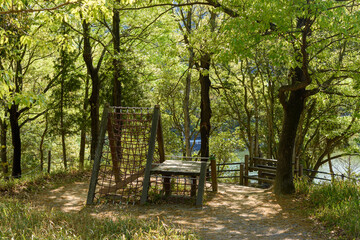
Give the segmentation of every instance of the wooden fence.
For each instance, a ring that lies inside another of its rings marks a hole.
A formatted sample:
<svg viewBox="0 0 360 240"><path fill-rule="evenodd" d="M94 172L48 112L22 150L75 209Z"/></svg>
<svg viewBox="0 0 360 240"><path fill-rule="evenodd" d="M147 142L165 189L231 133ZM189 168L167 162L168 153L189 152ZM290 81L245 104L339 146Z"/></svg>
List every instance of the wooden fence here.
<svg viewBox="0 0 360 240"><path fill-rule="evenodd" d="M216 163L218 177L216 178L223 179L233 179L235 183L242 185L248 186L250 180L255 180L259 185L264 183L273 184L275 179L276 173L276 167L277 159L268 159L255 157L251 158L246 154L244 162L222 163ZM314 172L331 176L330 179L322 177L316 176L312 179L317 179L323 181L330 181L335 178L343 180L347 179L350 180L359 181L359 178L351 178L342 174L335 174L322 171L315 171L311 169L304 169L297 159L293 164L293 176L303 176L305 171L306 173ZM224 166L233 166L229 169L224 169Z"/></svg>
<svg viewBox="0 0 360 240"><path fill-rule="evenodd" d="M240 184L247 186L249 185L249 180L256 180L259 185L264 183L273 184L275 180L277 160L275 159L269 159L256 157L250 158L247 154L245 157L245 161L244 165L240 169L240 180L241 178ZM297 159L293 164L293 176L303 176L303 169L301 165ZM257 172L257 175L253 174L251 176L250 172Z"/></svg>
<svg viewBox="0 0 360 240"><path fill-rule="evenodd" d="M321 171L317 171L310 169L303 169L304 172L314 172L330 176L330 178L319 177L316 175L311 179L315 179L323 181L331 181L336 178L338 179L345 180L359 181L359 178L349 177L343 174L328 173L328 172ZM309 175L311 174L306 174Z"/></svg>

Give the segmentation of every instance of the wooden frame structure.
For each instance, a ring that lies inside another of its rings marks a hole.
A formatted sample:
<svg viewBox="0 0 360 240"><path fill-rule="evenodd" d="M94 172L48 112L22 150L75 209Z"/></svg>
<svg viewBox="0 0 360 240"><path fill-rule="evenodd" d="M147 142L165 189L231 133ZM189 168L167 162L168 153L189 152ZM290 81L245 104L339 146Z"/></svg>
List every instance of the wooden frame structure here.
<svg viewBox="0 0 360 240"><path fill-rule="evenodd" d="M120 164L124 153L122 149L125 148L121 142L122 136L115 132L113 122L118 120L109 118L109 112L110 106L105 106L103 114L100 129L99 141L96 150L92 174L90 182L87 200L87 204L93 204L97 186L105 136L106 128L108 133L111 158L108 163L112 165L111 170L106 171L111 174L112 178L106 188L101 188L96 191L100 194L115 194L118 190L126 187L133 182L141 179L142 185L140 200L140 204L145 204L148 199L148 195L151 183L151 175L158 174L164 176L163 181L163 188L167 196L171 194L170 184L166 183L170 181L171 176L189 176L193 179L199 180L193 180L191 188L191 195L196 197L196 205L201 206L202 204L206 178L206 172L210 165L211 167L213 191L217 191L216 164L214 157L210 159L212 161L207 161L208 159L201 159L202 161L193 161L165 160L165 155L161 121L160 110L160 106L155 106L153 112L151 119L151 128L149 134L147 145L146 156L144 154L144 161L146 157L146 166L140 167L136 170L132 169L130 174L126 174L127 170L120 169ZM126 131L126 126L117 126L117 132ZM159 156L158 162L153 162L155 151ZM145 127L141 126L142 130ZM121 137L118 140L117 136Z"/></svg>

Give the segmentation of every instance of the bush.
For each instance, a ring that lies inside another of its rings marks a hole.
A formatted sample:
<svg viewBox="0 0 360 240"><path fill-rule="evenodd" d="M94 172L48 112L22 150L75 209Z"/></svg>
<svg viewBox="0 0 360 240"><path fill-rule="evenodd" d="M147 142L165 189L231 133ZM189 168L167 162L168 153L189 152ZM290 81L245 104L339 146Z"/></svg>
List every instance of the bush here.
<svg viewBox="0 0 360 240"><path fill-rule="evenodd" d="M309 178L306 176L302 176L304 177L295 177L294 181L295 189L296 189L296 193L304 195L308 195L310 193L312 186L310 182L309 183Z"/></svg>
<svg viewBox="0 0 360 240"><path fill-rule="evenodd" d="M330 183L306 187L301 181L296 181L297 191L308 195L311 205L310 205L312 214L318 219L323 222L331 229L340 229L347 238L360 238L360 187L355 182L349 181L337 181Z"/></svg>

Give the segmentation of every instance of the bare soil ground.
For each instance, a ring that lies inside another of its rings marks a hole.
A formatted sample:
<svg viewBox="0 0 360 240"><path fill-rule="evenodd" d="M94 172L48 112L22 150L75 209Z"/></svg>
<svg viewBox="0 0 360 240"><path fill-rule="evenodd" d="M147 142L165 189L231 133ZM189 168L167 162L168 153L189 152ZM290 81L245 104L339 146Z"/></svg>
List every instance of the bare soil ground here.
<svg viewBox="0 0 360 240"><path fill-rule="evenodd" d="M166 224L174 224L180 228L192 230L197 233L204 239L214 240L223 239L324 239L328 238L319 231L319 227L302 213L303 210L300 201L296 201L293 197L287 197L277 198L268 190L228 184L219 184L219 193L208 196L203 207L199 208L190 205L180 204L162 204L139 206L138 205L122 207L111 205L104 205L92 207L95 217L115 217L130 216L142 219L160 219ZM76 182L55 189L37 194L33 203L37 207L57 208L65 212L75 212L84 210L88 187L88 182Z"/></svg>

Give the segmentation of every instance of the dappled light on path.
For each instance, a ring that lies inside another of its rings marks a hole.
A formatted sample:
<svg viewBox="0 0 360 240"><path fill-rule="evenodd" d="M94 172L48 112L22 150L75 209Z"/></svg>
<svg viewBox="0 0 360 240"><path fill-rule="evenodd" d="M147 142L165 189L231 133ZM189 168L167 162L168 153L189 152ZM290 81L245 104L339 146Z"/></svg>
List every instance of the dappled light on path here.
<svg viewBox="0 0 360 240"><path fill-rule="evenodd" d="M88 183L80 182L76 182L69 185L59 187L49 191L44 194L41 194L35 197L39 205L43 205L45 207L53 208L57 208L65 212L76 212L80 211L84 207L86 200L88 188Z"/></svg>
<svg viewBox="0 0 360 240"><path fill-rule="evenodd" d="M77 183L58 188L41 195L43 197L42 204L60 209L66 212L85 210L91 212L94 217L99 218L114 218L118 217L123 218L134 217L145 220L150 218L162 220L165 224L170 225L174 224L180 229L188 229L196 232L205 239L209 240L234 239L323 239L316 234L316 226L313 225L312 221L299 214L299 204L291 197L277 198L268 190L228 184L220 184L218 194L209 194L202 209L191 205L179 204L150 204L143 206L135 205L123 206L108 204L93 206L95 207L84 208L87 195L88 183Z"/></svg>

